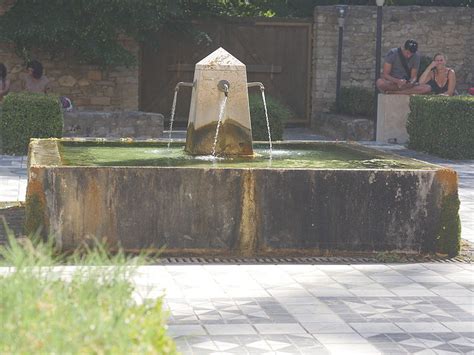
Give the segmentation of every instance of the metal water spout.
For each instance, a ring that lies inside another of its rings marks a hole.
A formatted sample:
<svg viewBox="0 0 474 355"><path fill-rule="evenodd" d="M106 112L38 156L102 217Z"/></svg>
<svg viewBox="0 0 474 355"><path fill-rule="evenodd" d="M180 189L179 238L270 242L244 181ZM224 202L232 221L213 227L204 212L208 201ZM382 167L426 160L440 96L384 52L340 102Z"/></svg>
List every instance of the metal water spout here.
<svg viewBox="0 0 474 355"><path fill-rule="evenodd" d="M224 93L227 98L229 92L230 84L227 80L220 80L217 86L220 91L224 92Z"/></svg>
<svg viewBox="0 0 474 355"><path fill-rule="evenodd" d="M192 87L190 88L194 87L194 83L190 82L178 82L175 87L175 91L179 91L179 88L182 87Z"/></svg>
<svg viewBox="0 0 474 355"><path fill-rule="evenodd" d="M247 83L247 85L248 88L255 87L259 87L261 91L262 91L266 90L264 89L264 85L260 82L251 82Z"/></svg>

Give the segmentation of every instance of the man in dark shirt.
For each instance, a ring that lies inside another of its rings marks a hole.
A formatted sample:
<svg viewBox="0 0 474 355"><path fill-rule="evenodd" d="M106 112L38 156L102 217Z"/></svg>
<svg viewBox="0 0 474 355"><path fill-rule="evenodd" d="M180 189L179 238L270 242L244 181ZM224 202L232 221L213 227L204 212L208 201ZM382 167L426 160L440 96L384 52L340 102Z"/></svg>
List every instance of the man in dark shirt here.
<svg viewBox="0 0 474 355"><path fill-rule="evenodd" d="M420 55L417 53L418 45L415 40L410 39L406 41L403 47L397 48L393 48L386 54L383 69L382 77L378 79L376 83L377 87L382 93L391 94L422 94L429 93L430 89L428 85L418 85L417 80L417 75L420 63Z"/></svg>

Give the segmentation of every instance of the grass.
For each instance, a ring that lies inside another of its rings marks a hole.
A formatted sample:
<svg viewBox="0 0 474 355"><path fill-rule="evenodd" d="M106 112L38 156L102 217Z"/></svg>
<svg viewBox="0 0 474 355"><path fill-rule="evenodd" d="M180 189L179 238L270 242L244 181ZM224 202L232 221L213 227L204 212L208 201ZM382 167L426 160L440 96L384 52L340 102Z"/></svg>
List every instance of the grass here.
<svg viewBox="0 0 474 355"><path fill-rule="evenodd" d="M18 240L9 231L9 246L0 246L0 264L6 268L0 269L0 321L2 328L0 335L0 353L55 353L59 354L82 353L113 354L176 354L175 343L166 333L165 317L162 308L162 300L146 300L140 304L133 301L133 288L130 279L137 266L143 262L143 257L130 258L121 253L110 256L100 244L67 257L57 254L52 243L26 238ZM64 266L70 262L74 267Z"/></svg>

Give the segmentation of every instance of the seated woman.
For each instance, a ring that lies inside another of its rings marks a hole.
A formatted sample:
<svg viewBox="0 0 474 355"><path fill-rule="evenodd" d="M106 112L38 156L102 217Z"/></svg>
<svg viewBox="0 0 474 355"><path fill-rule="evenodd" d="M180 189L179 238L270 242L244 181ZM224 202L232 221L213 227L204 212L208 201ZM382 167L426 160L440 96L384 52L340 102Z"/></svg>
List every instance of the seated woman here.
<svg viewBox="0 0 474 355"><path fill-rule="evenodd" d="M24 79L23 85L23 89L29 92L42 93L46 93L49 89L49 80L43 73L43 67L41 63L37 60L33 60L27 63L27 67L28 75Z"/></svg>
<svg viewBox="0 0 474 355"><path fill-rule="evenodd" d="M8 94L10 87L10 81L7 77L7 70L6 66L2 63L0 63L0 101L2 101L3 97Z"/></svg>
<svg viewBox="0 0 474 355"><path fill-rule="evenodd" d="M430 85L432 93L447 96L453 96L455 93L456 82L456 78L454 70L446 67L447 57L441 53L437 53L434 57L432 62L426 69L421 76L419 80L419 84L426 84Z"/></svg>

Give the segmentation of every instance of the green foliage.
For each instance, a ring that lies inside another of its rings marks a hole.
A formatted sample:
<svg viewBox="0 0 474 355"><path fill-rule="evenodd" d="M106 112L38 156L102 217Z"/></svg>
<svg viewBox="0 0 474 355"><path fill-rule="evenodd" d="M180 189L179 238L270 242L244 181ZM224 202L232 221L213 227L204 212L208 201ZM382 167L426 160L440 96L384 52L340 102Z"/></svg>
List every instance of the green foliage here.
<svg viewBox="0 0 474 355"><path fill-rule="evenodd" d="M375 107L374 92L368 89L360 87L342 87L340 93L340 100L339 105L334 104L334 111L344 114L357 116L359 115L364 116L373 117L375 113Z"/></svg>
<svg viewBox="0 0 474 355"><path fill-rule="evenodd" d="M313 17L314 6L343 4L350 5L375 5L375 0L290 0L255 0L249 1L250 4L245 5L243 1L233 0L221 1L228 4L240 3L240 13L245 9L252 16L266 16L289 17ZM415 5L422 6L464 6L473 7L473 0L386 0L386 5L399 6Z"/></svg>
<svg viewBox="0 0 474 355"><path fill-rule="evenodd" d="M0 313L2 317L2 330L0 334L0 353L38 354L176 354L175 344L167 334L161 299L147 300L142 304L137 304L132 297L133 287L131 280L139 265L144 261L139 258L129 258L120 253L112 256L104 252L104 247L99 244L96 249L90 249L87 255L74 255L68 258L57 254L51 242L44 243L38 240L25 238L17 241L10 231L8 246L0 246L0 263L13 268L0 278ZM69 262L74 263L74 269L62 270L56 267ZM106 267L96 265L112 265Z"/></svg>
<svg viewBox="0 0 474 355"><path fill-rule="evenodd" d="M429 95L431 96L411 96L410 101L410 112L407 123L407 131L409 135L409 147L413 149L452 159L474 159L474 112L474 96L458 96L450 97Z"/></svg>
<svg viewBox="0 0 474 355"><path fill-rule="evenodd" d="M26 154L30 138L40 138L61 137L63 128L63 117L57 96L32 93L11 93L4 98L2 111L0 117L0 132L4 152L8 154Z"/></svg>
<svg viewBox="0 0 474 355"><path fill-rule="evenodd" d="M191 24L192 19L204 17L246 16L313 17L314 6L339 4L360 5L375 5L375 0L254 0L250 1L236 0L95 0L16 0L13 5L2 17L0 24L0 41L9 41L14 43L18 55L27 60L31 58L31 51L36 48L56 56L72 51L72 55L81 63L97 64L103 67L122 65L135 65L137 61L133 54L122 45L118 38L123 34L157 48L159 45L156 34L163 29L172 30L186 33L199 41L205 34L194 29ZM472 6L472 0L387 0L387 5L468 6Z"/></svg>
<svg viewBox="0 0 474 355"><path fill-rule="evenodd" d="M443 254L447 254L450 258L458 255L461 245L461 226L459 214L459 210L460 202L457 193L452 195L444 196L441 205L441 215L438 235L437 240L436 251Z"/></svg>
<svg viewBox="0 0 474 355"><path fill-rule="evenodd" d="M273 97L266 95L267 110L269 118L270 129L272 140L283 140L283 131L285 123L292 115L292 113L290 109ZM251 94L249 97L249 101L253 140L257 140L268 141L268 132L262 96L259 94Z"/></svg>

